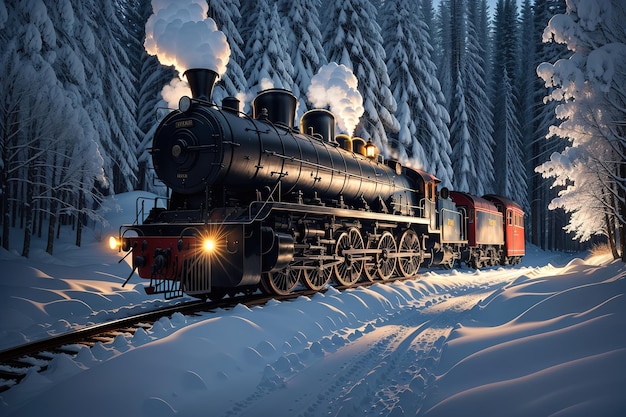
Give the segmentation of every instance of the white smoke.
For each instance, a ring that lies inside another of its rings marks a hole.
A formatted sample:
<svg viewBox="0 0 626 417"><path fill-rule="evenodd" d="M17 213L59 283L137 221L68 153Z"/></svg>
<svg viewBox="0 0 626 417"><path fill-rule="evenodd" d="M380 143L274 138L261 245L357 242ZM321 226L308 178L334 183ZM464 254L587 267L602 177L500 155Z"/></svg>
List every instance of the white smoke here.
<svg viewBox="0 0 626 417"><path fill-rule="evenodd" d="M213 70L221 76L225 73L231 51L224 33L218 30L215 21L207 17L208 7L206 0L152 0L153 13L146 23L146 38L143 46L149 54L156 55L160 63L167 66L174 66L181 76L187 69L202 68ZM161 95L171 104L172 91L166 91L167 85ZM176 90L182 87L178 84ZM165 98L167 94L171 98Z"/></svg>
<svg viewBox="0 0 626 417"><path fill-rule="evenodd" d="M217 29L217 25L211 18L207 17L208 7L206 0L152 0L153 14L146 23L146 38L144 45L147 52L158 57L160 63L164 65L173 65L181 74L189 68L207 68L217 72L220 76L224 74L230 55L230 48L225 35Z"/></svg>
<svg viewBox="0 0 626 417"><path fill-rule="evenodd" d="M170 83L164 86L161 91L161 95L163 99L167 104L167 107L171 109L178 107L178 102L182 96L190 96L192 95L191 91L187 82L179 79L180 78L175 78L170 81Z"/></svg>
<svg viewBox="0 0 626 417"><path fill-rule="evenodd" d="M274 88L274 83L272 79L263 77L259 82L260 88L261 92L262 91Z"/></svg>
<svg viewBox="0 0 626 417"><path fill-rule="evenodd" d="M322 67L312 79L307 94L308 99L315 107L322 108L327 106L337 119L337 124L340 131L352 136L361 116L364 112L362 96L357 89L358 84L358 80L349 68L344 65L332 62Z"/></svg>

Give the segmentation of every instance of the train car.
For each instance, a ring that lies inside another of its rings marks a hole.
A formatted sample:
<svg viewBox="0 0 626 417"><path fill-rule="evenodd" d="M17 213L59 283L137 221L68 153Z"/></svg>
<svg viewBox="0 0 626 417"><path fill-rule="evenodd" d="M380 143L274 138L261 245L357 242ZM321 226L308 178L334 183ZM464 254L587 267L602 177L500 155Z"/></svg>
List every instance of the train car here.
<svg viewBox="0 0 626 417"><path fill-rule="evenodd" d="M463 253L462 258L469 266L477 268L499 264L504 246L503 214L499 211L494 203L483 198L466 193L455 191L450 191L450 197L460 211L464 213L465 222L468 244Z"/></svg>
<svg viewBox="0 0 626 417"><path fill-rule="evenodd" d="M431 264L438 264L445 268L451 268L462 260L462 253L468 244L467 231L465 224L464 212L458 209L456 204L450 197L450 192L446 187L440 190L437 207L439 223L434 232L439 231L439 250L433 250L433 256L437 259Z"/></svg>
<svg viewBox="0 0 626 417"><path fill-rule="evenodd" d="M495 195L484 195L485 199L494 203L499 212L503 213L503 219L505 242L505 246L501 263L504 264L516 264L520 262L525 253L524 215L524 211L519 204L507 198Z"/></svg>

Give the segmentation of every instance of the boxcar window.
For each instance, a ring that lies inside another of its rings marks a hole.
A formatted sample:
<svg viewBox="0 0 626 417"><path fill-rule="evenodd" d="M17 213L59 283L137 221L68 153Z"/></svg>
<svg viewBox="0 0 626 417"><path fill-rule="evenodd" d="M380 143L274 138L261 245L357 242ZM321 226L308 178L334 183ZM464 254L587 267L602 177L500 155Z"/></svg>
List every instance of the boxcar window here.
<svg viewBox="0 0 626 417"><path fill-rule="evenodd" d="M507 211L507 221L508 225L513 225L513 214L511 210Z"/></svg>

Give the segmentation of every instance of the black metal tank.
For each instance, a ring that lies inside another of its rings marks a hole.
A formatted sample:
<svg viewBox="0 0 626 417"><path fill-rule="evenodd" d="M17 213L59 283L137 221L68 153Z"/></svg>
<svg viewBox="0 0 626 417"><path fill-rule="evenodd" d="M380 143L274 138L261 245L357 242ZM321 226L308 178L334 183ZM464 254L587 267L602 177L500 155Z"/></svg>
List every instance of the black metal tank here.
<svg viewBox="0 0 626 417"><path fill-rule="evenodd" d="M296 101L294 96L286 90L275 89L262 92L253 102L253 117L237 112L230 107L220 108L204 99L208 93L199 93L197 88L192 88L195 94L201 95L202 99L194 99L188 109L171 112L162 122L154 135L152 154L154 166L159 178L176 193L185 194L201 193L215 185L236 189L243 195L247 192L275 186L280 180L283 193L300 192L306 196L315 196L324 199L337 199L341 196L347 204L365 201L369 204L380 197L385 201L391 197L405 205L418 205L418 197L412 190L418 187L412 179L402 174L395 164L389 165L342 148L330 136L334 134L334 117L328 112L310 116L311 121L308 125L303 117L302 134L293 127ZM202 85L211 83L203 80Z"/></svg>

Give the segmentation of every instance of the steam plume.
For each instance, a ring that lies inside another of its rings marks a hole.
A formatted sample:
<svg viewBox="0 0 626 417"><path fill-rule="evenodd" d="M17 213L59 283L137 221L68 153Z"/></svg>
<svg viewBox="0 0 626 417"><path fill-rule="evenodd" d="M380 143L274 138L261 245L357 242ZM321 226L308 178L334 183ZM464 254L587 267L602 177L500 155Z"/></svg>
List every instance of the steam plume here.
<svg viewBox="0 0 626 417"><path fill-rule="evenodd" d="M153 13L146 23L146 39L143 46L150 55L156 55L160 63L167 66L173 65L181 76L187 69L202 68L213 70L221 76L225 73L230 54L230 48L225 35L217 29L217 25L211 18L207 17L208 7L206 0L152 0ZM172 83L170 90L176 87Z"/></svg>
<svg viewBox="0 0 626 417"><path fill-rule="evenodd" d="M339 130L352 136L361 116L364 112L362 96L357 89L358 81L350 69L344 65L332 62L320 68L318 72L312 79L307 94L309 101L316 107L322 108L328 106L337 119L337 123Z"/></svg>

